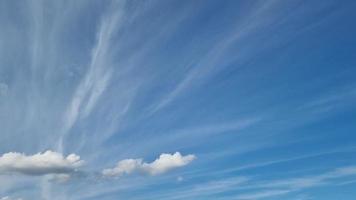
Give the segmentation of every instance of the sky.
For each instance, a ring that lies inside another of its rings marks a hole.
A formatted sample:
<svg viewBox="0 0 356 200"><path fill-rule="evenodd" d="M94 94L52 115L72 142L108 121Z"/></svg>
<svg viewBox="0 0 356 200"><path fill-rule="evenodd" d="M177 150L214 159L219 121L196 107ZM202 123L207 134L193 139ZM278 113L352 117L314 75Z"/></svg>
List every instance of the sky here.
<svg viewBox="0 0 356 200"><path fill-rule="evenodd" d="M356 193L356 28L356 1L325 0L321 1L283 0L193 0L116 0L9 1L0 0L0 200L192 200L354 200Z"/></svg>

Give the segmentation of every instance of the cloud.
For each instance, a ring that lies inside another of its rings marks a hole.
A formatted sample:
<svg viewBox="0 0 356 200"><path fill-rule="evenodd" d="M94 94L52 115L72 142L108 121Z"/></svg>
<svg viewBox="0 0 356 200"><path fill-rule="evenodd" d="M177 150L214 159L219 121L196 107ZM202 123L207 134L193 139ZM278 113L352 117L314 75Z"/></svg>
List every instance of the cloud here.
<svg viewBox="0 0 356 200"><path fill-rule="evenodd" d="M1 198L0 199L1 200L22 200L22 198L12 198L8 196L6 196Z"/></svg>
<svg viewBox="0 0 356 200"><path fill-rule="evenodd" d="M47 151L43 153L39 153L32 155L27 155L20 153L15 152L11 152L3 154L0 158L0 173L13 173L29 175L37 176L49 174L69 174L75 171L79 167L83 164L83 162L78 155L71 154L66 157L59 153L51 151Z"/></svg>
<svg viewBox="0 0 356 200"><path fill-rule="evenodd" d="M102 172L103 175L107 177L117 177L126 174L130 174L134 172L140 172L151 175L156 175L164 173L172 169L184 166L188 164L194 160L196 156L191 154L189 155L183 156L178 152L172 154L161 154L159 158L154 161L150 163L146 163L141 159L126 159L118 162L116 167L109 169L104 169Z"/></svg>
<svg viewBox="0 0 356 200"><path fill-rule="evenodd" d="M8 91L8 85L4 83L0 83L0 97L5 96L7 95Z"/></svg>
<svg viewBox="0 0 356 200"><path fill-rule="evenodd" d="M154 175L163 173L174 168L185 166L195 159L196 157L193 155L182 156L179 152L174 153L176 154L161 154L160 157L153 162L151 163L143 163L142 167L144 171L151 175Z"/></svg>
<svg viewBox="0 0 356 200"><path fill-rule="evenodd" d="M313 187L325 184L331 184L335 183L334 181L338 179L350 176L355 176L356 174L356 166L346 166L348 167L344 167L338 168L332 171L317 175L313 176L306 177L290 178L292 179L283 180L271 181L270 183L263 185L266 187L272 188L279 187L284 187L295 190L299 190Z"/></svg>
<svg viewBox="0 0 356 200"><path fill-rule="evenodd" d="M118 162L116 167L111 169L104 169L102 173L106 176L120 176L126 174L130 174L135 171L141 168L143 163L142 164L142 159L126 159Z"/></svg>
<svg viewBox="0 0 356 200"><path fill-rule="evenodd" d="M268 191L263 191L252 194L249 194L241 195L236 199L243 200L252 200L264 198L268 198L269 197L283 195L288 193L292 191L288 190L270 190Z"/></svg>
<svg viewBox="0 0 356 200"><path fill-rule="evenodd" d="M48 180L52 182L60 183L64 183L70 180L71 176L71 174L67 174L63 173L65 174L52 174L48 175L47 180Z"/></svg>
<svg viewBox="0 0 356 200"><path fill-rule="evenodd" d="M199 181L187 187L183 186L178 191L177 188L172 188L158 194L150 196L145 195L145 198L141 199L168 199L172 200L178 199L176 200L183 199L195 199L201 197L207 197L215 196L221 193L230 191L235 190L248 182L249 178L240 176L242 177L236 177L224 179L216 180L205 182ZM183 182L185 180L181 177ZM179 176L177 181L179 182ZM225 198L220 199L225 200Z"/></svg>
<svg viewBox="0 0 356 200"><path fill-rule="evenodd" d="M122 17L121 7L121 3L113 4L113 7L119 9L114 12L111 12L103 17L102 21L97 33L97 40L95 45L92 50L91 59L88 68L88 70L76 89L64 116L64 126L63 135L59 141L58 148L59 152L63 150L63 141L67 135L69 130L74 126L78 119L87 117L91 112L106 89L111 78L112 73L112 69L110 61L112 59L108 56L111 46L111 41L114 34L120 27L120 21Z"/></svg>
<svg viewBox="0 0 356 200"><path fill-rule="evenodd" d="M211 79L231 61L238 58L241 62L253 58L253 48L262 48L259 46L255 46L249 45L249 48L244 48L244 50L234 55L239 55L238 57L234 56L225 57L227 54L231 47L239 43L240 47L246 39L252 33L256 32L265 26L269 25L269 20L275 15L271 15L271 11L275 6L275 2L264 2L258 5L255 10L245 17L241 24L233 26L228 30L224 38L215 43L213 43L211 48L202 56L199 59L192 62L190 70L186 74L173 89L154 105L151 108L151 115L167 106L184 93L197 87L201 84Z"/></svg>
<svg viewBox="0 0 356 200"><path fill-rule="evenodd" d="M185 179L181 176L178 176L176 180L178 181L176 182L181 182Z"/></svg>
<svg viewBox="0 0 356 200"><path fill-rule="evenodd" d="M312 188L323 185L337 185L341 178L356 176L356 166L348 166L344 167L338 168L332 171L327 172L317 175L304 177L292 178L281 180L267 181L260 183L253 183L249 186L247 186L243 189L255 189L255 191L250 192L240 195L236 196L236 199L243 200L252 200L263 199L269 197L279 196L287 194L294 192L303 191L301 190Z"/></svg>

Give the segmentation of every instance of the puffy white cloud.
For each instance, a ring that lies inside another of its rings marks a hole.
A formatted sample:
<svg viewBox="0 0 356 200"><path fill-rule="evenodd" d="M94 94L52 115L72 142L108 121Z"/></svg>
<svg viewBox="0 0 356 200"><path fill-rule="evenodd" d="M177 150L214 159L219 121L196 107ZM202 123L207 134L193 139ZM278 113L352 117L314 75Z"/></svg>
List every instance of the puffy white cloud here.
<svg viewBox="0 0 356 200"><path fill-rule="evenodd" d="M104 169L102 173L106 176L120 176L125 174L129 174L141 168L143 163L142 164L142 159L126 159L118 162L116 167L111 169Z"/></svg>
<svg viewBox="0 0 356 200"><path fill-rule="evenodd" d="M72 154L65 157L61 154L56 152L51 151L47 151L43 153L39 153L32 155L26 155L21 153L13 152L3 154L0 158L0 173L18 173L28 175L35 175L58 174L69 174L75 171L79 167L83 164L83 162L78 155Z"/></svg>
<svg viewBox="0 0 356 200"><path fill-rule="evenodd" d="M149 174L154 175L163 173L171 169L184 166L188 164L196 158L194 155L191 155L183 156L178 152L174 153L176 154L161 154L160 157L153 162L151 163L143 163L142 168L142 170L148 173Z"/></svg>
<svg viewBox="0 0 356 200"><path fill-rule="evenodd" d="M141 159L126 159L118 162L115 168L108 169L104 169L102 174L107 177L115 177L120 176L126 174L130 174L134 172L140 172L151 175L155 175L164 173L172 169L184 166L188 164L193 161L197 157L194 155L189 155L183 156L178 152L172 154L161 154L159 158L154 161L150 163L146 163Z"/></svg>

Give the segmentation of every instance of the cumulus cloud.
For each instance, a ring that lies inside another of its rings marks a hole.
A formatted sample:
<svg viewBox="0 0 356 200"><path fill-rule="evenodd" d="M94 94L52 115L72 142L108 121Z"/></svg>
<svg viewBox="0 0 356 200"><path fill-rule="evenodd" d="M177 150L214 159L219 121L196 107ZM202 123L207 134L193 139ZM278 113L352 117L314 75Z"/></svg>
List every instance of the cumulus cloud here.
<svg viewBox="0 0 356 200"><path fill-rule="evenodd" d="M141 168L143 163L142 159L126 159L118 162L116 167L114 168L108 169L104 169L102 173L106 176L120 176L125 174L129 174Z"/></svg>
<svg viewBox="0 0 356 200"><path fill-rule="evenodd" d="M79 167L83 164L83 162L78 155L72 154L65 157L61 154L56 152L51 151L47 151L43 153L39 153L32 155L26 155L21 153L13 152L3 154L0 158L0 173L15 173L29 175L35 175L58 174L69 174L75 171Z"/></svg>
<svg viewBox="0 0 356 200"><path fill-rule="evenodd" d="M141 159L126 159L118 162L115 168L108 169L104 169L102 172L103 175L107 177L117 177L126 174L130 174L134 172L139 172L151 175L156 175L164 173L172 169L184 166L188 164L193 161L197 157L194 155L189 155L183 156L178 152L172 154L161 154L159 158L154 161L150 163L146 163Z"/></svg>
<svg viewBox="0 0 356 200"><path fill-rule="evenodd" d="M152 175L160 174L172 169L175 168L184 166L188 164L196 158L194 155L191 155L183 156L178 152L174 153L176 154L161 154L160 157L153 162L151 163L143 163L142 167L143 171L144 171Z"/></svg>

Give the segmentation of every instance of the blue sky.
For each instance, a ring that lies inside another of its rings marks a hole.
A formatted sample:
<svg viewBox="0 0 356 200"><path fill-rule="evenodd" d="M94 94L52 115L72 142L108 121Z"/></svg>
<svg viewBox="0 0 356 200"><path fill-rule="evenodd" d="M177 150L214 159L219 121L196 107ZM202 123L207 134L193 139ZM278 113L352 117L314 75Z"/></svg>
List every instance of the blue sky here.
<svg viewBox="0 0 356 200"><path fill-rule="evenodd" d="M331 0L317 1L282 0L228 1L209 0L89 1L0 1L0 200L115 200L119 199L142 200L149 199L164 200L189 199L196 200L332 200L336 199L353 200L356 195L356 78L356 38L355 17L356 2Z"/></svg>

